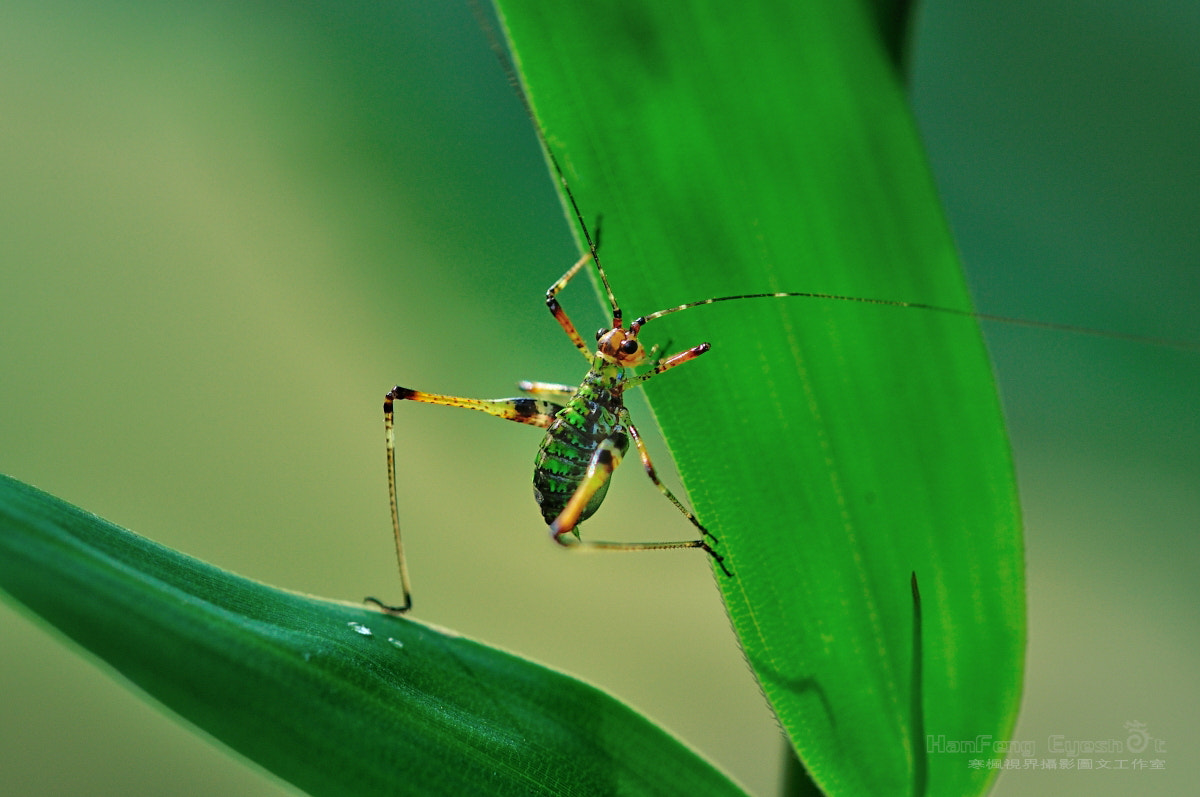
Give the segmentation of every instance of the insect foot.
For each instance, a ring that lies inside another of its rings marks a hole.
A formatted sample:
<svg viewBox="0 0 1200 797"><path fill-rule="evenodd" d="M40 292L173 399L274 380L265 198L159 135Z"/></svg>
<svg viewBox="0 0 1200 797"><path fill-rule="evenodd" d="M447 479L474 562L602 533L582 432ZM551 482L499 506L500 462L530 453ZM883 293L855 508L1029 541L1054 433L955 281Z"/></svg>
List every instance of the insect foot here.
<svg viewBox="0 0 1200 797"><path fill-rule="evenodd" d="M375 605L387 614L397 616L405 614L412 608L411 596L405 594L405 603L401 606L395 606L384 603L378 599L373 597L367 597L363 599L364 603Z"/></svg>

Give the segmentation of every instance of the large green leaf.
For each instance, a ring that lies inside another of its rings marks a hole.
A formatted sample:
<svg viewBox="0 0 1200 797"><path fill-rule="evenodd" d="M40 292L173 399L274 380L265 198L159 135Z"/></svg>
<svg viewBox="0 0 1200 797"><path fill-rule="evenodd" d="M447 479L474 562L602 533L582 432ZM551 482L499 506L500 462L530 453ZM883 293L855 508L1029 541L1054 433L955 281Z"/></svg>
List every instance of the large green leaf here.
<svg viewBox="0 0 1200 797"><path fill-rule="evenodd" d="M990 369L976 324L965 318L843 302L785 299L711 305L651 323L645 334L677 348L711 340L711 353L648 384L647 392L700 518L719 536L734 578L719 578L730 616L766 695L818 785L832 794L973 794L985 791L995 772L969 768L966 754L927 755L926 734L947 739L1010 738L1021 689L1024 629L1022 540L1011 463ZM565 4L543 0L501 0L500 5L531 102L585 216L604 216L603 259L627 319L693 299L765 291L809 291L970 307L954 252L896 74L868 4L830 0L736 4L701 2ZM923 590L923 644L915 651L910 575L916 572Z"/></svg>
<svg viewBox="0 0 1200 797"><path fill-rule="evenodd" d="M590 686L527 661L419 623L354 606L281 591L233 575L146 540L8 477L0 477L0 588L182 716L275 773L315 795L552 794L742 794L728 779L645 718Z"/></svg>

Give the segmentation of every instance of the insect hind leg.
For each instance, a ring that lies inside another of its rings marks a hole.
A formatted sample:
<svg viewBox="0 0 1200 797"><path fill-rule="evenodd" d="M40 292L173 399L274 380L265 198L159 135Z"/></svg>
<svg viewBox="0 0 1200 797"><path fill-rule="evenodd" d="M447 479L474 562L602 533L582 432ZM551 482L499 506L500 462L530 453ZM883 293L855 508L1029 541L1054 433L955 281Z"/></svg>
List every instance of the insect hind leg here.
<svg viewBox="0 0 1200 797"><path fill-rule="evenodd" d="M561 405L544 399L528 397L500 399L473 399L423 392L397 386L386 394L384 402L384 419L390 511L403 598L399 605L390 605L372 597L365 598L366 602L373 603L389 614L404 614L412 608L411 590L400 529L395 462L394 403L400 399L482 411L496 417L542 428L549 426L557 412L562 409Z"/></svg>
<svg viewBox="0 0 1200 797"><path fill-rule="evenodd" d="M658 542L626 542L583 540L573 533L583 514L595 495L605 486L622 458L622 447L612 438L603 441L590 461L586 474L565 508L550 525L551 536L554 541L567 548L616 551L662 550L697 548L703 550L713 559L727 577L733 577L723 558L704 538L710 538L714 544L718 541L671 492L658 478L645 446L635 428L628 421L628 411L622 413L626 426L634 440L647 473L658 488L689 520L701 533L701 539Z"/></svg>

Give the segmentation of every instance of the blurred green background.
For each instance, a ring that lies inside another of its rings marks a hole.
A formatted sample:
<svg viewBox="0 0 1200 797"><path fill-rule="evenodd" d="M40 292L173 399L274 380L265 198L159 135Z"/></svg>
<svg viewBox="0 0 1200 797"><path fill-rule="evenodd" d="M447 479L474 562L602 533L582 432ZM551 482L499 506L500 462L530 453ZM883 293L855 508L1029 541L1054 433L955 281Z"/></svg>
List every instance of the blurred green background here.
<svg viewBox="0 0 1200 797"><path fill-rule="evenodd" d="M387 513L380 402L392 384L479 397L511 395L517 378L577 382L582 364L540 299L576 254L530 127L465 3L70 3L9 1L0 8L0 313L0 469L168 545L266 583L342 599L396 595ZM1200 281L1200 12L1192 2L964 4L927 2L916 24L913 98L981 311L1200 340ZM1200 355L989 324L987 329L1010 422L1026 513L1031 617L1026 700L1016 734L1047 756L1047 737L1125 740L1131 719L1166 744L1164 772L1011 772L1000 776L997 795L1191 794L1195 768L1200 564ZM472 414L421 406L399 408L401 498L419 616L580 675L645 710L763 795L774 792L782 743L729 632L708 568L695 555L570 556L548 542L529 487L537 432ZM0 609L0 784L12 794L289 793L165 715L7 605ZM593 528L678 527L679 516L634 469L621 477ZM604 321L591 291L573 287L563 302L585 330Z"/></svg>

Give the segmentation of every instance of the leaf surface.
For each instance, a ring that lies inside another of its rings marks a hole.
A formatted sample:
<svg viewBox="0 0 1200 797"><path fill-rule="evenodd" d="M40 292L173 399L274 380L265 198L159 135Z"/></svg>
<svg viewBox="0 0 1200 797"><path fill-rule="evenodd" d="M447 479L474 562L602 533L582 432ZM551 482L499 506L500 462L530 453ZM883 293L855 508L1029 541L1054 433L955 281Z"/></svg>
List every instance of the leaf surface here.
<svg viewBox="0 0 1200 797"><path fill-rule="evenodd" d="M432 627L363 608L281 591L234 575L147 540L18 481L0 475L0 588L182 717L283 778L314 795L481 794L507 795L742 794L727 778L647 719L591 686L512 655Z"/></svg>
<svg viewBox="0 0 1200 797"><path fill-rule="evenodd" d="M986 790L994 774L968 767L968 755L927 752L927 737L1009 739L1021 692L1025 631L1023 548L1011 461L991 371L976 322L968 318L857 303L794 298L727 301L651 321L642 338L677 350L710 340L711 352L646 384L647 393L700 519L719 537L734 578L718 578L732 622L765 693L815 781L831 795L976 794ZM955 252L880 24L871 4L820 0L732 5L712 2L565 4L540 0L503 0L499 3L532 105L587 222L603 214L602 259L627 319L690 301L735 294L796 290L970 308ZM914 634L912 573L921 584L923 633Z"/></svg>

